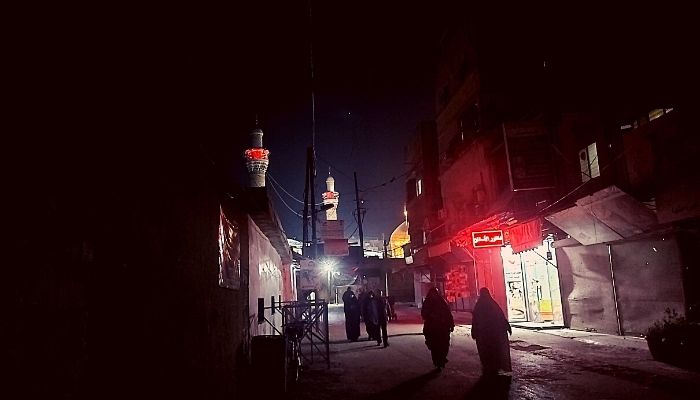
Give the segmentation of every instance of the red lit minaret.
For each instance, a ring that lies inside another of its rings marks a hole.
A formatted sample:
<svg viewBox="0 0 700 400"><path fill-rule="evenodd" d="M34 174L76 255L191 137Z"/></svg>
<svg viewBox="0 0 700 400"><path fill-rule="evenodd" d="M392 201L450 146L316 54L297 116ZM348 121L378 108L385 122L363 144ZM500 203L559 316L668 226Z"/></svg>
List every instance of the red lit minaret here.
<svg viewBox="0 0 700 400"><path fill-rule="evenodd" d="M265 187L265 177L269 162L269 150L265 149L262 142L263 132L258 126L250 133L252 144L251 148L245 150L245 155L246 165L249 176L249 187Z"/></svg>
<svg viewBox="0 0 700 400"><path fill-rule="evenodd" d="M327 191L322 194L323 204L331 204L334 206L326 210L326 221L333 221L337 220L337 209L339 201L339 193L334 190L334 178L329 174L328 178L326 179Z"/></svg>

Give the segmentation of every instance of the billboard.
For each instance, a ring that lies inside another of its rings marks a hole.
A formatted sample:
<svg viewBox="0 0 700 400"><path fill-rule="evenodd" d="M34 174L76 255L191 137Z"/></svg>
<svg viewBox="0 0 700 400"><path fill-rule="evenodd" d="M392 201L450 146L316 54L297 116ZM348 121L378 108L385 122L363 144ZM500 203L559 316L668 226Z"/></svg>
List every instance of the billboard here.
<svg viewBox="0 0 700 400"><path fill-rule="evenodd" d="M297 290L318 290L321 286L322 279L325 279L325 274L322 273L314 260L300 260L300 268L297 283Z"/></svg>
<svg viewBox="0 0 700 400"><path fill-rule="evenodd" d="M345 256L349 255L349 248L348 244L347 239L324 239L324 255L329 256Z"/></svg>
<svg viewBox="0 0 700 400"><path fill-rule="evenodd" d="M328 239L344 239L344 224L343 220L329 220L327 221L322 221L320 224L320 238L325 241Z"/></svg>

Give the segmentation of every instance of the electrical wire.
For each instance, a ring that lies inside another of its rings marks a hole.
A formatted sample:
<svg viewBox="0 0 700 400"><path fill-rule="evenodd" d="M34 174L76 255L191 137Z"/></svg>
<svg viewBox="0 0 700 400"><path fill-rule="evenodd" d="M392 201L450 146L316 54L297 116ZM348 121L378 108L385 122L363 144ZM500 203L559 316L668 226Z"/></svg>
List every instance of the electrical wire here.
<svg viewBox="0 0 700 400"><path fill-rule="evenodd" d="M301 219L303 219L303 215L300 214L287 204L277 190L274 185L270 185L273 189L273 190L277 195L281 202L293 213L298 217Z"/></svg>
<svg viewBox="0 0 700 400"><path fill-rule="evenodd" d="M380 184L366 188L359 190L361 192L365 192L373 190L387 185L394 182L398 179L402 177L406 176L412 171L410 170L399 175L395 176L388 180Z"/></svg>
<svg viewBox="0 0 700 400"><path fill-rule="evenodd" d="M333 169L349 179L354 180L354 177L350 176L346 173L322 157L321 156L317 156L317 159L325 163L330 167L333 168Z"/></svg>
<svg viewBox="0 0 700 400"><path fill-rule="evenodd" d="M593 182L593 179L590 179L582 183L548 206L544 208L538 212L539 215L543 214L545 210L547 210L565 199L571 195L590 182ZM606 165L600 169L601 174L604 171L620 159L629 149L625 149Z"/></svg>
<svg viewBox="0 0 700 400"><path fill-rule="evenodd" d="M302 204L305 203L301 200L300 200L293 195L289 192L278 182L268 173L267 175L270 179L271 183L273 183L273 186L276 185L285 193L294 200ZM316 203L313 205L318 206L323 204L322 202L320 203Z"/></svg>

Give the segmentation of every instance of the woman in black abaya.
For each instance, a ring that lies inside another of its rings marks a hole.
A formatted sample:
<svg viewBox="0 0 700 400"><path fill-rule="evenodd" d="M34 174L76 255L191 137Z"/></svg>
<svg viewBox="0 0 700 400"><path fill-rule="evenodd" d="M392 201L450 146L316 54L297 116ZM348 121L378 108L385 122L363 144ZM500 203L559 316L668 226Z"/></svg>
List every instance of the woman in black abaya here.
<svg viewBox="0 0 700 400"><path fill-rule="evenodd" d="M450 344L450 333L454 328L454 320L448 304L440 295L437 288L431 288L426 296L421 313L424 323L423 333L426 341L426 345L431 352L433 363L439 371L442 369L448 361L446 357L448 353Z"/></svg>

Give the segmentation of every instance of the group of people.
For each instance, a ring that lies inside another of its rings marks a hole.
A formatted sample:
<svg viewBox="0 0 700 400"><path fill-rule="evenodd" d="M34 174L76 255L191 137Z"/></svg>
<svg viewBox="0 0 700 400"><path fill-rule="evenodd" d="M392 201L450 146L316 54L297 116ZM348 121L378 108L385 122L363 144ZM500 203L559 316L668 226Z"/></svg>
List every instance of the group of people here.
<svg viewBox="0 0 700 400"><path fill-rule="evenodd" d="M497 374L499 370L511 372L511 363L508 334L512 334L512 329L499 305L495 302L487 288L481 288L478 299L473 311L472 327L471 334L476 343L483 374L487 376ZM343 296L347 338L352 341L358 341L360 334L360 321L364 320L370 340L376 340L378 345L384 342L384 347L388 347L386 299L381 296L376 296L372 291L361 293L359 299L349 287ZM440 371L446 366L450 343L450 336L455 327L453 315L447 302L440 294L437 288L433 287L429 291L423 303L421 314L424 324L423 331L426 345L430 351L434 366Z"/></svg>
<svg viewBox="0 0 700 400"><path fill-rule="evenodd" d="M353 341L359 340L360 334L360 323L364 322L366 331L368 335L369 340L376 340L378 346L383 343L384 347L389 347L387 328L387 323L393 311L389 308L389 304L386 298L380 294L376 295L373 291L361 292L357 297L349 286L342 297L344 305L346 333L348 340Z"/></svg>

